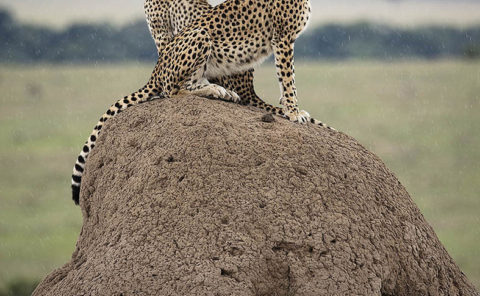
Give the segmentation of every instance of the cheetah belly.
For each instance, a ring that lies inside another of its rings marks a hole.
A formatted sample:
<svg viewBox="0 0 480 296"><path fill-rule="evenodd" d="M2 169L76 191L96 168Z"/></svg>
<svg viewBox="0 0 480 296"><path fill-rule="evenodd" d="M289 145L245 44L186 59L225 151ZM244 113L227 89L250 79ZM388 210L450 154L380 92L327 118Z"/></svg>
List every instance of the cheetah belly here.
<svg viewBox="0 0 480 296"><path fill-rule="evenodd" d="M271 55L273 51L269 41L261 47L252 46L242 47L242 51L237 48L214 46L212 55L207 65L207 69L205 75L207 79L236 74L249 70L260 64Z"/></svg>

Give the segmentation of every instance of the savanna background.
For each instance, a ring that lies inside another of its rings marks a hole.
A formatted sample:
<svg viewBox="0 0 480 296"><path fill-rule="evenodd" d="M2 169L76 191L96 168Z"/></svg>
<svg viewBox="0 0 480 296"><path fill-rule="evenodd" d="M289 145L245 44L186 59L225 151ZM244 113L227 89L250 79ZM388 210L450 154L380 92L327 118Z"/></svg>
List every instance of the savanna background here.
<svg viewBox="0 0 480 296"><path fill-rule="evenodd" d="M405 186L449 252L474 284L480 287L480 0L312 0L313 20L296 45L296 74L301 107L317 118L356 138L370 150L379 155ZM155 62L155 48L143 19L143 4L141 0L88 0L72 2L61 0L0 0L0 295L29 295L39 280L69 260L82 224L81 212L70 199L70 176L73 163L84 141L99 117L114 100L139 88L149 76ZM279 99L273 63L267 62L256 70L256 87L260 96L273 104Z"/></svg>

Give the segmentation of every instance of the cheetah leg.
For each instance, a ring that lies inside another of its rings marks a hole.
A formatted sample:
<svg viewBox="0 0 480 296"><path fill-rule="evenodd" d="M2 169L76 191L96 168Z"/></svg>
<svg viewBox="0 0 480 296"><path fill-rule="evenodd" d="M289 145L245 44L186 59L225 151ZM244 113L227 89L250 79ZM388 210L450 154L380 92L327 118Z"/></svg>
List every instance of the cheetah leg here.
<svg viewBox="0 0 480 296"><path fill-rule="evenodd" d="M254 81L253 83L254 75L253 76L254 70L252 69L243 73L220 77L212 81L228 89L234 90L241 98L241 104L253 106L279 116L286 117L284 113L282 108L277 107L267 103L260 98L256 93L254 89ZM328 129L335 130L335 129L314 118L309 118L308 122Z"/></svg>
<svg viewBox="0 0 480 296"><path fill-rule="evenodd" d="M170 94L192 94L204 97L238 102L240 98L234 91L230 91L219 85L211 83L206 79L205 74L211 53L212 44L210 38L206 32L202 30L185 31L174 42L170 43L164 56L169 57L162 62L164 67L161 77L164 77L158 82L164 84L163 88ZM190 49L188 55L184 52L186 48Z"/></svg>
<svg viewBox="0 0 480 296"><path fill-rule="evenodd" d="M294 51L294 43L292 40L291 36L281 36L274 39L273 45L276 69L277 69L277 76L280 84L281 96L280 102L283 106L283 112L288 119L295 122L306 123L310 117L308 112L298 109L297 96L297 92L295 84L294 65L294 59L293 55Z"/></svg>
<svg viewBox="0 0 480 296"><path fill-rule="evenodd" d="M239 103L243 105L250 105L270 112L275 115L285 116L281 108L275 107L265 102L257 96L254 89L253 78L253 74L254 70L252 69L245 72L237 74L234 74L227 76L218 77L212 80L212 82L220 85L226 88L235 91L241 98Z"/></svg>
<svg viewBox="0 0 480 296"><path fill-rule="evenodd" d="M82 176L84 171L87 158L94 147L101 130L106 121L127 108L132 106L161 96L161 92L154 84L153 80L150 80L149 83L137 91L119 100L108 109L102 116L85 143L77 159L73 169L72 180L71 179L72 197L73 201L78 205L79 201L80 188Z"/></svg>

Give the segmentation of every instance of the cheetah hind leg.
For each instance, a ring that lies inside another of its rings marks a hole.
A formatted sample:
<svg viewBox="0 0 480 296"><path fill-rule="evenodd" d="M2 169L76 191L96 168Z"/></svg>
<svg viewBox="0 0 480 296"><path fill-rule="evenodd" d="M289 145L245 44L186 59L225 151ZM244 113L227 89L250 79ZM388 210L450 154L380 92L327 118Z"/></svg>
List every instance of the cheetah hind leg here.
<svg viewBox="0 0 480 296"><path fill-rule="evenodd" d="M185 70L186 75L180 75L179 88L178 94L192 94L213 99L217 99L235 102L239 102L240 98L238 94L217 84L211 83L205 77L211 53L212 43L205 31L201 30L183 32L184 38L180 40L180 47L183 43L192 47L192 56L195 56L193 64L194 65ZM171 71L174 73L178 72L174 65L178 64L178 60L174 58L180 54L181 54L181 51L176 51L176 47L171 47L173 61L167 60L167 67L175 67ZM199 46L192 46L196 44Z"/></svg>
<svg viewBox="0 0 480 296"><path fill-rule="evenodd" d="M219 84L226 88L235 90L241 97L243 105L250 105L282 117L289 119L285 114L283 109L267 103L260 98L256 93L254 89L254 75L253 77L254 70L252 69L242 73L219 77L212 81ZM335 129L318 120L311 117L307 111L300 110L298 114L304 118L303 123L309 122L309 123L332 130L336 130Z"/></svg>
<svg viewBox="0 0 480 296"><path fill-rule="evenodd" d="M231 101L235 103L240 102L240 98L238 94L219 85L211 83L205 78L202 78L198 80L193 80L192 83L186 83L185 88L178 93L183 94L190 94L212 99L218 99L227 101Z"/></svg>

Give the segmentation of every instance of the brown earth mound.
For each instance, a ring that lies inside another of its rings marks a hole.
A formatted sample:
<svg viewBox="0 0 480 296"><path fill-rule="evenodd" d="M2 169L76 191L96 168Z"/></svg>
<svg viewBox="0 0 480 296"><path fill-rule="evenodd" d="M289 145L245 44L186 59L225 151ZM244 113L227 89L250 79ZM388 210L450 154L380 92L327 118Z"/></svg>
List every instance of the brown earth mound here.
<svg viewBox="0 0 480 296"><path fill-rule="evenodd" d="M133 107L108 122L88 162L82 185L81 206L84 217L84 225L71 261L48 276L39 286L33 295L479 295L448 254L402 185L378 158L348 136L310 125L304 126L278 118L274 122L262 121L263 112L234 104L195 97L175 97Z"/></svg>

